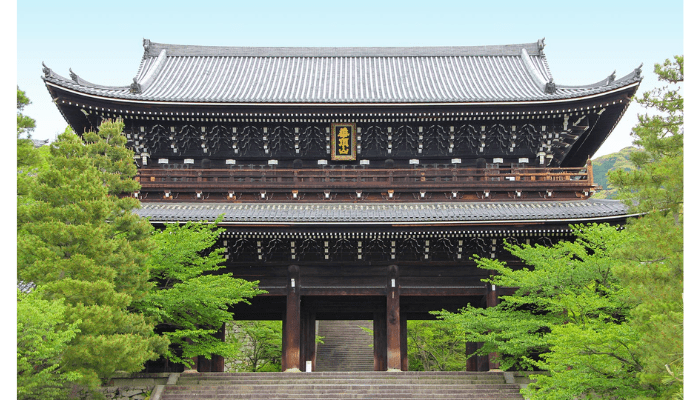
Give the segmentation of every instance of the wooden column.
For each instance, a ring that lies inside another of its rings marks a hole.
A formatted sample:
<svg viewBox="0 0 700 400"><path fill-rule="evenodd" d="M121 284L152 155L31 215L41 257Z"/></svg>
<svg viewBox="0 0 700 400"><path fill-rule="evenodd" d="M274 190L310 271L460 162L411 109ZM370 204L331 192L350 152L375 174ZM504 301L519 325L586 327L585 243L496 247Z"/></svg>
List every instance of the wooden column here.
<svg viewBox="0 0 700 400"><path fill-rule="evenodd" d="M374 371L387 371L387 335L386 312L382 312L380 313L374 313L373 327L374 345Z"/></svg>
<svg viewBox="0 0 700 400"><path fill-rule="evenodd" d="M495 307L499 303L497 286L493 285L490 285L488 294L487 295L487 307ZM488 369L497 369L500 367L499 363L493 361L498 357L498 353L493 352L488 354Z"/></svg>
<svg viewBox="0 0 700 400"><path fill-rule="evenodd" d="M225 366L225 361L223 356L217 355L213 355L211 362L211 372L224 372ZM226 336L226 323L224 323L217 333L214 335L223 342L225 342Z"/></svg>
<svg viewBox="0 0 700 400"><path fill-rule="evenodd" d="M398 268L395 264L388 267L387 288L387 316L386 320L387 326L387 370L401 370L401 336L400 297L398 277Z"/></svg>
<svg viewBox="0 0 700 400"><path fill-rule="evenodd" d="M281 367L281 371L285 371L287 369L286 364L286 342L285 338L286 336L285 332L287 331L286 324L286 313L282 318L282 346Z"/></svg>
<svg viewBox="0 0 700 400"><path fill-rule="evenodd" d="M316 335L316 327L315 312L307 310L304 310L301 314L301 341L300 362L301 366L300 369L304 372L306 372L306 361L312 361L312 371L315 371L316 367L316 345L315 341Z"/></svg>
<svg viewBox="0 0 700 400"><path fill-rule="evenodd" d="M287 287L288 291L285 318L283 332L283 359L284 371L295 369L301 370L300 359L300 350L301 316L299 278L299 266L293 265L288 268L288 278Z"/></svg>
<svg viewBox="0 0 700 400"><path fill-rule="evenodd" d="M192 367L190 368L185 367L184 373L194 373L199 372L198 367L199 369L199 365L198 358L200 358L196 356L191 358L192 362ZM186 337L185 341L190 344L192 344L192 340Z"/></svg>
<svg viewBox="0 0 700 400"><path fill-rule="evenodd" d="M478 356L469 356L478 350L478 344L475 342L466 342L466 356L468 357L466 361L466 371L471 371L473 372L478 371Z"/></svg>
<svg viewBox="0 0 700 400"><path fill-rule="evenodd" d="M467 358L466 365L466 371L477 371L481 372L485 371L489 371L489 357L486 355L482 356L480 355L477 355ZM467 356L482 348L484 343L482 342L466 342L466 352Z"/></svg>
<svg viewBox="0 0 700 400"><path fill-rule="evenodd" d="M207 359L206 357L200 356L202 357L198 357L198 363L197 372L213 372L212 369L212 363L213 359Z"/></svg>
<svg viewBox="0 0 700 400"><path fill-rule="evenodd" d="M408 371L409 368L407 350L407 318L405 314L401 312L400 317L401 317L400 324L400 329L401 351L401 371Z"/></svg>

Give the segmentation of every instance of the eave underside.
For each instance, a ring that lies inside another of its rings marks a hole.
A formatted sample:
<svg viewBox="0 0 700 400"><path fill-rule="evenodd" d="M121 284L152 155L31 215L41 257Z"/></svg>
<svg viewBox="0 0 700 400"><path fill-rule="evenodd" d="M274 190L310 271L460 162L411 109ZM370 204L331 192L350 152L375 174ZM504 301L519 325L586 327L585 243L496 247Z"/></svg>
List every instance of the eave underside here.
<svg viewBox="0 0 700 400"><path fill-rule="evenodd" d="M49 86L52 96L66 119L77 133L95 129L104 118L122 118L130 130L135 131L141 127L151 127L156 125L177 126L188 124L195 126L227 126L246 125L275 126L281 124L298 126L305 123L327 125L333 122L354 122L364 129L377 125L436 123L442 122L446 125L465 123L498 123L515 120L535 124L567 121L570 127L586 114L592 115L591 126L586 128L583 136L569 147L557 166L566 167L581 167L599 148L618 122L637 88L636 84L623 90L590 98L562 102L511 104L507 103L460 105L448 104L368 105L349 108L345 105L316 105L312 106L275 104L266 106L254 105L227 106L208 104L169 105L156 103L123 103L83 96L54 86ZM587 119L580 124L588 123Z"/></svg>

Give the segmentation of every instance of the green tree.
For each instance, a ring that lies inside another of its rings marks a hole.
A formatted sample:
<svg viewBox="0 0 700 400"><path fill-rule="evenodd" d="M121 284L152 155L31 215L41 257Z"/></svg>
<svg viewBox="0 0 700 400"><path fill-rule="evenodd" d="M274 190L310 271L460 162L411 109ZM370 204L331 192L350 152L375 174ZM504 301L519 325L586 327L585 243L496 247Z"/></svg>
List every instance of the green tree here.
<svg viewBox="0 0 700 400"><path fill-rule="evenodd" d="M17 138L19 139L24 135L26 140L31 138L31 133L36 126L35 120L29 117L22 114L24 109L27 105L31 104L31 102L24 92L19 89L19 86L17 89Z"/></svg>
<svg viewBox="0 0 700 400"><path fill-rule="evenodd" d="M63 299L65 303L65 321L69 324L78 323L79 332L67 345L62 357L64 371L76 371L82 375L81 384L92 387L109 378L116 370L139 371L146 360L155 358L166 350L167 340L153 334L153 326L141 315L130 311L131 301L141 299L150 288L146 257L152 249L151 234L152 228L148 222L137 217L131 210L139 206L138 201L130 197L119 197L120 193L135 191L139 184L133 180L136 172L131 151L124 147L125 139L121 133L124 123L105 121L97 131L85 133L82 138L67 130L51 146L47 169L37 171L34 179L26 181L26 198L17 208L17 268L19 280L36 284L47 299Z"/></svg>
<svg viewBox="0 0 700 400"><path fill-rule="evenodd" d="M238 372L278 372L281 368L282 346L282 325L281 321L237 321L229 324L227 328L227 340L237 344L240 349L239 353L228 367Z"/></svg>
<svg viewBox="0 0 700 400"><path fill-rule="evenodd" d="M34 143L31 139L31 132L35 127L35 120L22 114L25 106L32 104L26 96L24 92L17 88L17 163L18 173L17 177L18 195L23 196L26 185L24 181L30 179L36 174L36 170L40 167L45 156L41 150L35 149Z"/></svg>
<svg viewBox="0 0 700 400"><path fill-rule="evenodd" d="M638 124L633 130L634 143L641 148L631 158L635 168L630 171L612 171L609 180L619 188L620 197L631 209L644 215L628 224L629 241L617 249L615 256L621 261L614 271L628 289L635 304L628 323L639 333L639 346L645 350L641 357L642 371L638 376L641 382L660 386L663 390L659 397L682 397L683 381L683 147L683 99L681 85L684 79L683 56L678 56L655 66L656 75L668 86L645 93L636 101L650 110L650 114L640 115Z"/></svg>
<svg viewBox="0 0 700 400"><path fill-rule="evenodd" d="M609 181L617 188L619 196L639 218L630 220L622 232L604 226L576 227L576 240L572 243L558 243L550 248L506 245L509 251L529 266L515 271L498 260L478 259L478 266L498 273L487 281L500 286L518 286L515 296L502 296L499 306L484 310L469 307L460 314L440 313L443 318L460 323L467 334L467 340L486 343L479 353L500 352L503 368L537 368L549 371L550 376L540 376L525 393L532 399L610 398L682 398L683 382L683 173L683 100L680 87L662 88L645 93L637 100L654 113L639 116L639 123L632 132L639 150L631 153L632 169L611 171ZM674 86L683 83L683 56L654 67L661 80Z"/></svg>
<svg viewBox="0 0 700 400"><path fill-rule="evenodd" d="M232 277L231 273L213 274L224 266L223 247L214 248L222 229L217 228L219 219L211 223L167 224L163 230L154 232L152 238L156 246L146 259L153 288L148 294L134 303L134 307L157 322L173 346L166 354L167 360L192 367L192 357L202 356L208 359L213 355L235 357L238 350L235 343L227 343L216 337L216 333L227 322L233 319L232 306L263 292L257 288L258 281L252 282Z"/></svg>
<svg viewBox="0 0 700 400"><path fill-rule="evenodd" d="M66 323L64 314L66 309L63 299L49 300L44 299L40 289L36 289L28 293L17 291L17 398L21 400L38 399L64 399L68 397L70 382L77 380L82 376L78 373L65 371L61 362L63 353L71 340L80 332L77 327L81 321Z"/></svg>
<svg viewBox="0 0 700 400"><path fill-rule="evenodd" d="M626 240L626 233L606 225L573 226L576 238L573 242L561 241L549 247L506 244L507 250L528 265L524 268L512 268L497 260L477 259L478 267L497 273L487 281L497 286L518 288L513 296L502 296L498 306L486 309L467 307L459 314L439 313L445 320L459 324L465 332L467 342L485 342L479 354L500 353L501 369L538 369L550 371L551 376L540 377L528 395L532 399L567 399L590 396L601 396L605 398L632 398L655 392L653 387L636 382L635 377L641 371L640 350L636 347L638 335L626 322L630 312L629 290L622 286L613 273L617 263L610 253Z"/></svg>
<svg viewBox="0 0 700 400"><path fill-rule="evenodd" d="M457 326L442 320L413 320L407 322L407 329L409 370L426 371L463 371L466 362L465 345L465 336Z"/></svg>

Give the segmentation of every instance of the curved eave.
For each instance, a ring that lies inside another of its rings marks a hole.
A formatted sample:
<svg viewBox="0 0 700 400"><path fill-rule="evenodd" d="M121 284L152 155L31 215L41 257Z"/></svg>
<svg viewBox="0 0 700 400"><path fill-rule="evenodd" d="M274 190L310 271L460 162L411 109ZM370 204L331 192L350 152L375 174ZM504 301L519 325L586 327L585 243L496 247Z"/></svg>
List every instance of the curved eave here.
<svg viewBox="0 0 700 400"><path fill-rule="evenodd" d="M325 221L303 222L282 222L278 221L264 222L239 222L235 221L221 222L217 226L276 226L280 227L295 226L322 226L326 225L353 226L401 226L406 227L429 226L465 226L488 225L538 224L551 223L570 224L596 222L602 222L626 219L639 216L642 214L627 214L610 216L550 219L531 219L527 220L521 219L490 220L458 221L417 221L377 222L357 221L353 222ZM160 224L183 223L196 220L155 220L149 219L150 224Z"/></svg>
<svg viewBox="0 0 700 400"><path fill-rule="evenodd" d="M130 104L179 106L203 106L220 107L243 106L284 107L292 106L299 107L374 107L381 106L385 107L408 106L476 106L511 105L540 105L555 104L592 99L627 90L640 84L641 80L635 80L627 84L611 89L581 96L560 97L549 99L535 99L505 100L491 101L487 100L479 101L413 102L222 102L171 101L140 99L127 99L93 94L67 87L56 82L49 78L43 78L46 85L80 96L102 101Z"/></svg>

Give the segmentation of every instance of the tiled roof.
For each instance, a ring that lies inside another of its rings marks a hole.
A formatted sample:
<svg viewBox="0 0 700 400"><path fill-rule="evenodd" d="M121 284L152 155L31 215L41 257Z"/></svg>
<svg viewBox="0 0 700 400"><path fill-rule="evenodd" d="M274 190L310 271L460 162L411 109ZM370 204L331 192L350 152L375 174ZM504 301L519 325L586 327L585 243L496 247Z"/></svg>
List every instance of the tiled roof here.
<svg viewBox="0 0 700 400"><path fill-rule="evenodd" d="M435 203L393 203L371 204L339 203L189 203L143 203L141 209L135 210L138 215L149 218L153 222L214 221L219 215L224 214L223 223L260 224L325 224L329 223L394 224L409 223L413 224L501 222L508 221L540 221L545 220L569 222L586 219L607 219L627 216L627 208L620 201L587 199L574 201L501 202Z"/></svg>
<svg viewBox="0 0 700 400"><path fill-rule="evenodd" d="M144 40L145 53L133 84L120 87L101 86L87 82L71 71L71 78L64 78L45 67L45 81L83 93L113 98L147 101L226 103L360 103L501 102L566 99L606 92L639 81L641 77L639 69L618 80L611 76L595 84L583 86L547 86L553 78L542 50L543 42L497 46L451 47L322 48L220 47L159 44Z"/></svg>

